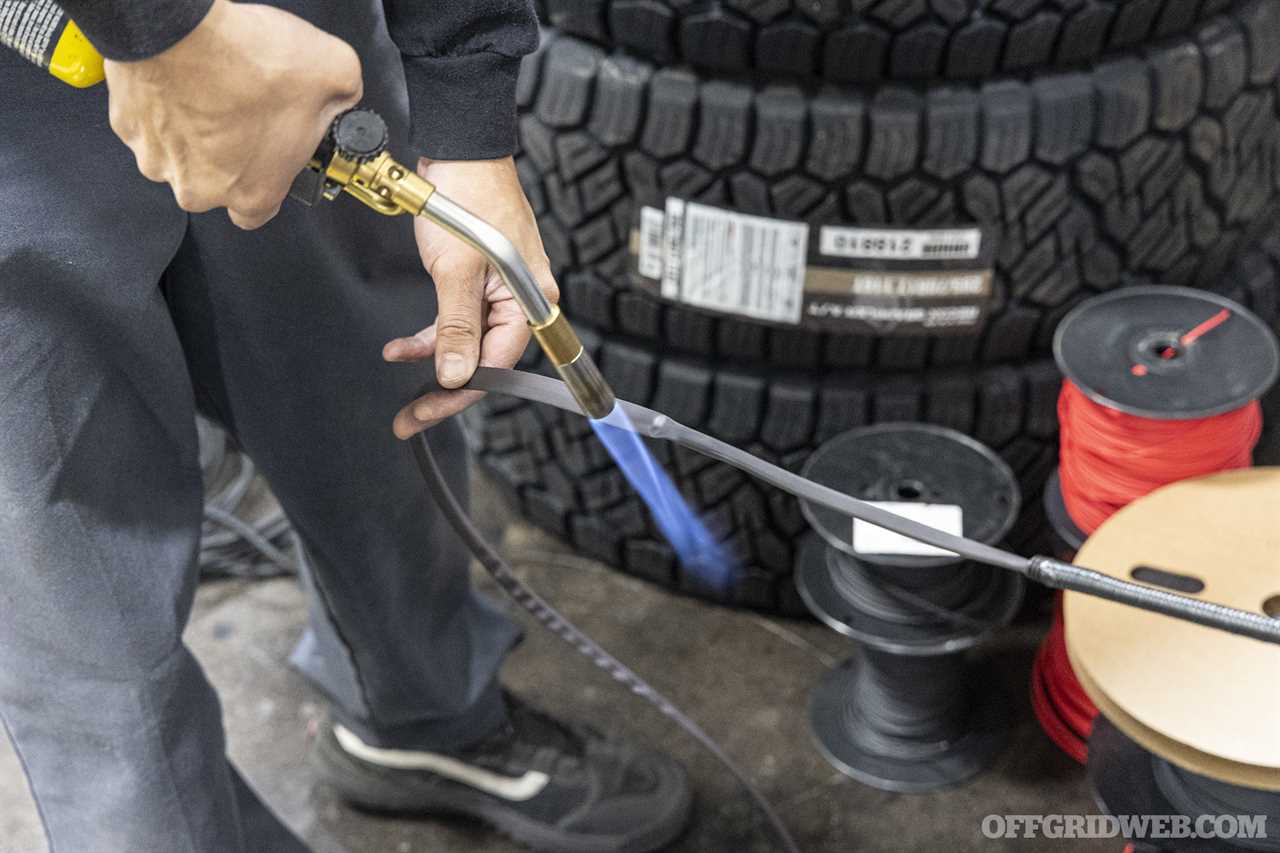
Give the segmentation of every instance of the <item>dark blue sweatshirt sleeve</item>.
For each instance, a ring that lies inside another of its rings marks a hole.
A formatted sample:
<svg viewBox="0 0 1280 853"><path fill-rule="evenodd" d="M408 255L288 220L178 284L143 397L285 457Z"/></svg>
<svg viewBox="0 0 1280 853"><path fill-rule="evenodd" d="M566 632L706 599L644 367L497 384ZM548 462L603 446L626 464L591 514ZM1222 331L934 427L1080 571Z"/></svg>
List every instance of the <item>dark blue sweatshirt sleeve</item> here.
<svg viewBox="0 0 1280 853"><path fill-rule="evenodd" d="M160 53L179 41L194 29L208 12L214 0L78 0L59 0L61 6L89 38L95 48L106 58L123 61L140 60Z"/></svg>
<svg viewBox="0 0 1280 853"><path fill-rule="evenodd" d="M521 58L537 48L538 32L531 0L384 0L390 34L403 56L411 112L411 141L417 153L436 159L490 159L511 155L517 149L515 91Z"/></svg>
<svg viewBox="0 0 1280 853"><path fill-rule="evenodd" d="M531 0L384 0L389 34L403 56L411 113L411 141L417 153L436 159L492 159L512 154L516 147L515 89L521 58L537 49L538 31ZM104 56L117 60L138 60L160 53L183 38L204 18L214 0L62 0L62 5Z"/></svg>

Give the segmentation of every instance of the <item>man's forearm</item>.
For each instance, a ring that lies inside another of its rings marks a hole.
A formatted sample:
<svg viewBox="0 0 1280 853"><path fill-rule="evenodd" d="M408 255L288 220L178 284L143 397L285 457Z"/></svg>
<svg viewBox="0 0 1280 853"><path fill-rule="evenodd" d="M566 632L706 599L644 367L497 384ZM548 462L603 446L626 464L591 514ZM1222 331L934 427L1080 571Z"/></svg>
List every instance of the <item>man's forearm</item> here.
<svg viewBox="0 0 1280 853"><path fill-rule="evenodd" d="M60 0L60 4L105 58L126 61L143 59L164 51L190 33L204 17L212 4L212 0Z"/></svg>
<svg viewBox="0 0 1280 853"><path fill-rule="evenodd" d="M403 56L410 101L414 152L438 160L496 159L512 154L516 147L515 88L521 59L536 49L538 39L536 18L530 0L384 0L390 34Z"/></svg>

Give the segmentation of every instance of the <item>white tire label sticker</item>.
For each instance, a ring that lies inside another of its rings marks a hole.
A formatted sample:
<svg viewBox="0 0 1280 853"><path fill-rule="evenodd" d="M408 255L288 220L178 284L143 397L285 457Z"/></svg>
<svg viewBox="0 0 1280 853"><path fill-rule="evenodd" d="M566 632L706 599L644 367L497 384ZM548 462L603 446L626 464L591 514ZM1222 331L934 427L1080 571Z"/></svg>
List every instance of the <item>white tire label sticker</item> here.
<svg viewBox="0 0 1280 853"><path fill-rule="evenodd" d="M652 204L638 204L630 240L633 283L666 300L708 311L788 326L877 335L974 335L982 329L993 304L996 239L978 226L943 229L905 229L820 225L742 213L674 196Z"/></svg>
<svg viewBox="0 0 1280 853"><path fill-rule="evenodd" d="M664 298L679 301L680 295L682 260L683 229L685 202L675 198L669 198L666 203L663 228L663 268L661 274L661 293Z"/></svg>
<svg viewBox="0 0 1280 853"><path fill-rule="evenodd" d="M807 224L749 215L677 199L667 199L662 242L665 246L661 293L666 298L697 307L768 321L795 324L801 321L809 228ZM654 269L656 254L648 250L656 224L656 209L646 208L641 211L641 276Z"/></svg>
<svg viewBox="0 0 1280 853"><path fill-rule="evenodd" d="M664 212L648 206L642 208L640 222L640 241L638 261L638 270L641 276L652 279L660 279L664 268L664 237L663 232Z"/></svg>
<svg viewBox="0 0 1280 853"><path fill-rule="evenodd" d="M820 230L819 250L824 256L857 259L908 260L975 260L981 254L982 236L980 229L913 230L901 229L875 229L848 227L823 226Z"/></svg>
<svg viewBox="0 0 1280 853"><path fill-rule="evenodd" d="M952 552L917 541L860 519L853 519L852 544L855 552L861 554L931 556L957 556ZM873 506L958 537L963 535L963 509L957 505L934 504L910 502L868 502Z"/></svg>

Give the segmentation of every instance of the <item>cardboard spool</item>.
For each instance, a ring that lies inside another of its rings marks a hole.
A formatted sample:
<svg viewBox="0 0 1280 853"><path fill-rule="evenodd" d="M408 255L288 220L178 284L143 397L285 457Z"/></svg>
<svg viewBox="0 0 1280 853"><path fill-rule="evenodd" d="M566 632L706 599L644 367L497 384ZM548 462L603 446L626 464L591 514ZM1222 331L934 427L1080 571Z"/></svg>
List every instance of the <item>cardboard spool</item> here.
<svg viewBox="0 0 1280 853"><path fill-rule="evenodd" d="M1153 754L1194 773L1247 788L1280 792L1280 647L1076 593L1066 593L1064 605L1069 660L1090 698L1119 730ZM1280 468L1253 468L1170 484L1127 506L1105 522L1082 546L1075 562L1118 578L1144 580L1152 569L1182 576L1157 585L1188 584L1184 592L1206 600L1280 617Z"/></svg>

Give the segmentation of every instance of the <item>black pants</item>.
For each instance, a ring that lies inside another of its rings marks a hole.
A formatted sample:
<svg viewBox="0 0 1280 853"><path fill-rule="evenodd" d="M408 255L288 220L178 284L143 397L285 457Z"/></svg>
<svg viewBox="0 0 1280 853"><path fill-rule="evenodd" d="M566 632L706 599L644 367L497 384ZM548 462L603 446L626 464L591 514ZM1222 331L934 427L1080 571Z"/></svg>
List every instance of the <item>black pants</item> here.
<svg viewBox="0 0 1280 853"><path fill-rule="evenodd" d="M435 316L434 292L414 248L410 221L383 218L346 197L310 210L290 201L274 221L256 233L236 230L221 211L190 217L176 207L168 187L147 182L108 127L105 89L76 91L0 50L0 711L23 761L55 853L278 853L304 849L260 803L227 762L218 699L181 638L194 592L202 494L192 409L198 406L227 427L267 476L305 544L312 625L294 660L333 701L336 717L374 744L428 748L459 745L495 729L504 714L494 675L517 629L469 586L466 555L430 502L407 450L390 432L391 417L431 373L429 366L387 366L379 355L386 339L418 330ZM376 2L366 17L350 4L326 4L342 19L312 21L353 43L365 63L367 102L389 118L393 146L407 155L403 80ZM430 433L457 491L466 489L466 455L459 428L447 423Z"/></svg>

